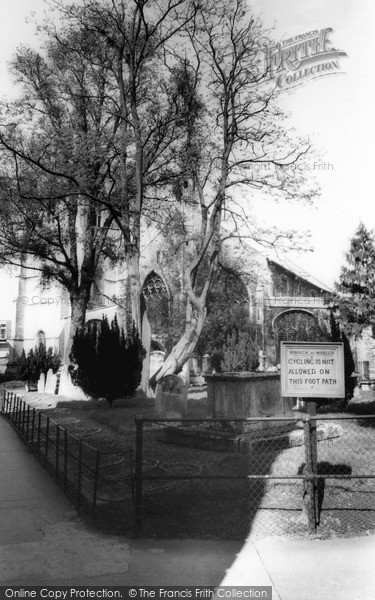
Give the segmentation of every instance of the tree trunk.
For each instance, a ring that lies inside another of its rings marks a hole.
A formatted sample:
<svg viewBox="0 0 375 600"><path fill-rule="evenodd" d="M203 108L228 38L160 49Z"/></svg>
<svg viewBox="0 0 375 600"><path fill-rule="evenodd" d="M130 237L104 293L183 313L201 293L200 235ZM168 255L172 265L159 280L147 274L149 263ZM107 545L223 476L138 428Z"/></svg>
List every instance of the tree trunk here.
<svg viewBox="0 0 375 600"><path fill-rule="evenodd" d="M186 325L184 333L178 342L172 349L170 353L158 371L154 374L150 380L150 387L154 389L157 383L166 375L179 373L184 365L192 355L199 339L206 317L206 309L204 306L192 308L189 302L188 311L191 311L191 316Z"/></svg>
<svg viewBox="0 0 375 600"><path fill-rule="evenodd" d="M130 290L130 299L132 319L140 334L142 330L141 311L141 286L139 266L139 254L138 250L132 250L132 254L127 258L127 265L129 274Z"/></svg>
<svg viewBox="0 0 375 600"><path fill-rule="evenodd" d="M70 361L69 357L71 352L72 345L74 336L77 331L84 328L86 319L86 314L89 297L85 294L79 293L70 293L71 309L71 314L69 334L68 340L65 344L64 359L64 363L69 363Z"/></svg>

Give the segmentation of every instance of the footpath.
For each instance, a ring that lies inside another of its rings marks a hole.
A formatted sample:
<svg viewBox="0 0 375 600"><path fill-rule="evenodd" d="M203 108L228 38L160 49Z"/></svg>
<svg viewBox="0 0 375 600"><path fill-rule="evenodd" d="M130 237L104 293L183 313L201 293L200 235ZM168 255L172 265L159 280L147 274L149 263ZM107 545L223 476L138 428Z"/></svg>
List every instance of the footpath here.
<svg viewBox="0 0 375 600"><path fill-rule="evenodd" d="M28 585L107 586L113 585L152 586L247 586L271 585L273 589L273 600L375 600L375 535L342 539L300 541L273 539L238 541L190 540L133 540L118 536L106 535L85 525L79 518L73 507L6 420L0 416L0 585L24 586Z"/></svg>

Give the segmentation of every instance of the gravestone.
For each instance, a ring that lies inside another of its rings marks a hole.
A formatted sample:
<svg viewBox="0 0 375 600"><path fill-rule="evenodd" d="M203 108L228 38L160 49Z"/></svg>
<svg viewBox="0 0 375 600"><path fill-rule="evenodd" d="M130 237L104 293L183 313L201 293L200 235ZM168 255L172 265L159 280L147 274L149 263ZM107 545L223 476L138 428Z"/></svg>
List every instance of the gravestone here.
<svg viewBox="0 0 375 600"><path fill-rule="evenodd" d="M54 374L52 369L49 369L47 373L46 381L45 386L44 393L55 394L57 378L56 374Z"/></svg>
<svg viewBox="0 0 375 600"><path fill-rule="evenodd" d="M206 354L202 356L202 373L205 374L209 373L210 369L210 356Z"/></svg>
<svg viewBox="0 0 375 600"><path fill-rule="evenodd" d="M156 373L164 362L165 354L165 352L161 351L152 351L150 354L150 377Z"/></svg>
<svg viewBox="0 0 375 600"><path fill-rule="evenodd" d="M179 377L175 375L167 375L158 383L156 389L155 412L155 418L171 418L182 419L186 417L187 402L188 386L184 384L183 380Z"/></svg>
<svg viewBox="0 0 375 600"><path fill-rule="evenodd" d="M143 316L142 323L142 345L146 351L146 355L143 360L142 369L142 373L141 388L144 393L149 397L153 397L155 395L149 385L150 373L150 362L151 340L152 335L151 332L151 327L147 317L147 312L145 311Z"/></svg>
<svg viewBox="0 0 375 600"><path fill-rule="evenodd" d="M204 385L205 383L204 377L202 375L201 370L198 359L195 355L189 359L190 367L190 384L193 385Z"/></svg>
<svg viewBox="0 0 375 600"><path fill-rule="evenodd" d="M190 384L190 360L187 360L184 364L181 370L180 375L184 383L187 387L188 388Z"/></svg>
<svg viewBox="0 0 375 600"><path fill-rule="evenodd" d="M37 386L37 390L39 393L43 393L45 390L45 379L46 381L45 374L43 373L41 373L39 378Z"/></svg>
<svg viewBox="0 0 375 600"><path fill-rule="evenodd" d="M90 397L86 395L80 387L74 385L71 379L67 364L60 367L60 376L59 395L60 395L73 400L90 400Z"/></svg>

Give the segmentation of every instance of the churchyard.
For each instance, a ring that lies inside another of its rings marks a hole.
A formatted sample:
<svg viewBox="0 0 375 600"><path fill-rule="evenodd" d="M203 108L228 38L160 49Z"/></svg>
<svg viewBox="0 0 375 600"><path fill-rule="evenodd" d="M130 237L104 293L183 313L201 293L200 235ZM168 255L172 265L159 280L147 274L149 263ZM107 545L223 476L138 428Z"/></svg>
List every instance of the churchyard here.
<svg viewBox="0 0 375 600"><path fill-rule="evenodd" d="M13 388L13 392L23 396L30 407L34 406L50 420L50 432L54 423L68 429L69 433L100 451L107 462L102 472L104 484L99 483L95 522L100 528L124 534L174 538L193 537L224 539L242 539L250 535L257 537L280 536L304 537L309 535L304 498L305 445L292 446L285 442L288 431L295 428L296 424L285 425L272 443L267 443L267 435L252 434L254 443L242 452L203 449L198 447L164 442L161 433L170 423L154 420L154 399L148 399L139 392L132 399L115 401L111 409L105 401L65 402L64 398ZM370 394L363 405L358 400L350 404L346 413L318 414L319 423L332 419L342 430L341 435L318 442L318 473L324 476L317 481L320 524L317 535L324 537L336 535L366 534L375 530L374 487L375 419L362 419L359 414L374 414L374 403ZM131 478L136 468L136 433L135 418L141 416L146 420L142 426L142 504L141 525L136 530L133 511L134 489ZM186 419L202 420L189 426L206 428L207 400L205 387L189 389ZM54 462L53 446L56 440L51 438L49 457ZM84 501L80 507L85 514Z"/></svg>

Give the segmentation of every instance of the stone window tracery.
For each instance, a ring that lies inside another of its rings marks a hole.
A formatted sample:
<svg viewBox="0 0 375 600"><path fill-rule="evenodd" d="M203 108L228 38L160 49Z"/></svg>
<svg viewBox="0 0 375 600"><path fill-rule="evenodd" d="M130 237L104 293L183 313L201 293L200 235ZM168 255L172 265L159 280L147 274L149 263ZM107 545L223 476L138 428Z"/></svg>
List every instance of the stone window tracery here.
<svg viewBox="0 0 375 600"><path fill-rule="evenodd" d="M275 332L277 335L278 341L322 341L322 332L315 318L309 313L302 311L290 311L279 316L275 322Z"/></svg>
<svg viewBox="0 0 375 600"><path fill-rule="evenodd" d="M37 346L46 346L46 337L44 331L40 330L37 334L36 339L37 337Z"/></svg>
<svg viewBox="0 0 375 600"><path fill-rule="evenodd" d="M151 272L147 277L143 285L142 293L146 303L146 308L148 319L150 323L153 334L165 333L165 330L168 324L169 314L169 302L167 289L161 277L156 272Z"/></svg>

